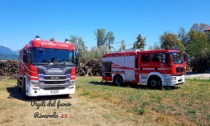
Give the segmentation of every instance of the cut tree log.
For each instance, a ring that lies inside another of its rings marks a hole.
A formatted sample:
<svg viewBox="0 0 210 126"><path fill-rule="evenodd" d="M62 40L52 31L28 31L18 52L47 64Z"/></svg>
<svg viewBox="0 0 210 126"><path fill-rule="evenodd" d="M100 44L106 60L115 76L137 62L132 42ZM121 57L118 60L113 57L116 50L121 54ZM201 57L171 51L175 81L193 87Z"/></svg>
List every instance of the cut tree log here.
<svg viewBox="0 0 210 126"><path fill-rule="evenodd" d="M18 62L14 60L0 60L0 76L12 76L17 74L18 64Z"/></svg>
<svg viewBox="0 0 210 126"><path fill-rule="evenodd" d="M81 63L80 64L77 68L77 76L101 76L102 72L101 74L102 62L100 60L94 59L89 61L85 64Z"/></svg>
<svg viewBox="0 0 210 126"><path fill-rule="evenodd" d="M101 72L102 66L102 62L100 60L94 59L92 60L91 60L85 64L81 63L79 64L81 65L77 66L77 69L76 70L77 76L101 76L102 74L102 70ZM18 71L18 62L14 60L0 60L0 76L14 76L12 77L16 78Z"/></svg>

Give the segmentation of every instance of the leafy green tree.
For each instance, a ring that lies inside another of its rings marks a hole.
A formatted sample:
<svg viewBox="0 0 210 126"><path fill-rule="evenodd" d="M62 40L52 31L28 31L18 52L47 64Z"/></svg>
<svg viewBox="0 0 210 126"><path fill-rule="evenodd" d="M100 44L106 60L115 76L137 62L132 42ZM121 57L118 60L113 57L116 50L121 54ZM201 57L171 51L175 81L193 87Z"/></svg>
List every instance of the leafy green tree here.
<svg viewBox="0 0 210 126"><path fill-rule="evenodd" d="M192 29L189 33L190 38L189 45L190 50L189 52L192 57L204 57L208 55L210 48L208 41L208 39L206 35L200 32L193 30Z"/></svg>
<svg viewBox="0 0 210 126"><path fill-rule="evenodd" d="M209 26L206 24L202 23L198 24L197 23L193 24L193 25L190 30L193 30L199 32L204 33L205 29Z"/></svg>
<svg viewBox="0 0 210 126"><path fill-rule="evenodd" d="M104 46L96 47L92 47L89 52L89 54L91 59L101 59L104 54L109 53L109 50L107 46L103 45Z"/></svg>
<svg viewBox="0 0 210 126"><path fill-rule="evenodd" d="M205 34L207 37L209 45L210 43L210 31L206 31Z"/></svg>
<svg viewBox="0 0 210 126"><path fill-rule="evenodd" d="M89 58L90 60L88 53L89 55L87 47L85 44L85 43L82 38L77 36L71 35L70 38L70 42L74 44L77 49L78 47L79 55L79 61L83 63L87 62L88 60L89 62Z"/></svg>
<svg viewBox="0 0 210 126"><path fill-rule="evenodd" d="M86 47L85 43L82 38L77 36L71 35L70 38L70 42L72 42L79 50L80 51L87 51L87 45Z"/></svg>
<svg viewBox="0 0 210 126"><path fill-rule="evenodd" d="M114 48L110 45L114 43L115 39L115 38L112 31L111 31L107 33L105 41L106 39L107 42L106 43L109 49L110 50L112 49L110 48Z"/></svg>
<svg viewBox="0 0 210 126"><path fill-rule="evenodd" d="M105 29L97 29L97 31L95 32L97 43L97 47L103 46L106 42L106 33Z"/></svg>
<svg viewBox="0 0 210 126"><path fill-rule="evenodd" d="M120 51L127 49L126 48L125 41L123 39L121 42Z"/></svg>
<svg viewBox="0 0 210 126"><path fill-rule="evenodd" d="M135 49L145 50L144 49L144 48L146 44L146 37L143 38L140 33L137 38L137 41L133 44L135 45L133 45Z"/></svg>
<svg viewBox="0 0 210 126"><path fill-rule="evenodd" d="M154 45L149 47L150 50L160 49L160 47L155 41Z"/></svg>
<svg viewBox="0 0 210 126"><path fill-rule="evenodd" d="M165 32L161 37L160 35L160 40L161 48L167 48L174 49L178 49L183 53L185 50L184 46L180 40L178 40L178 36L172 33L169 33Z"/></svg>
<svg viewBox="0 0 210 126"><path fill-rule="evenodd" d="M181 41L185 48L185 52L189 54L189 42L190 38L188 32L186 32L186 30L182 27L181 27L178 33L178 39Z"/></svg>

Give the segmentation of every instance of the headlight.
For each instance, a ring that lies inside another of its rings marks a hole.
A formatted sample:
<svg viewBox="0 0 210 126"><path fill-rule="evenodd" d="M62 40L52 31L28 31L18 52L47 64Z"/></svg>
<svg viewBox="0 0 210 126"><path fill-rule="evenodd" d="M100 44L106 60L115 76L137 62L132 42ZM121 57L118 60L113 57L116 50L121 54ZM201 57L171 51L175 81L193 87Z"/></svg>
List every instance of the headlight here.
<svg viewBox="0 0 210 126"><path fill-rule="evenodd" d="M76 84L75 81L70 81L70 85L75 85Z"/></svg>
<svg viewBox="0 0 210 126"><path fill-rule="evenodd" d="M39 87L39 82L37 81L29 81L29 84L32 86Z"/></svg>
<svg viewBox="0 0 210 126"><path fill-rule="evenodd" d="M175 80L176 80L176 77L173 77L170 79Z"/></svg>
<svg viewBox="0 0 210 126"><path fill-rule="evenodd" d="M66 78L70 78L70 74L66 74Z"/></svg>
<svg viewBox="0 0 210 126"><path fill-rule="evenodd" d="M44 74L40 74L37 76L41 79L44 79Z"/></svg>

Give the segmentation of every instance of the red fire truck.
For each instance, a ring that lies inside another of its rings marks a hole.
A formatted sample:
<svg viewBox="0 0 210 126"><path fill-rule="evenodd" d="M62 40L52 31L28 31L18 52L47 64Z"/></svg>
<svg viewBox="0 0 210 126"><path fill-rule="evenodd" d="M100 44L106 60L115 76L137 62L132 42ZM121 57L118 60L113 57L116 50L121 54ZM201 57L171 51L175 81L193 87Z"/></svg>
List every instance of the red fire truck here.
<svg viewBox="0 0 210 126"><path fill-rule="evenodd" d="M75 66L78 62L77 50L75 49L74 45L66 40L65 42L57 42L52 39L49 41L45 40L41 40L37 35L34 40L32 40L19 52L18 75L17 85L22 91L25 96L35 96L58 95L67 95L75 93L75 88L76 70Z"/></svg>
<svg viewBox="0 0 210 126"><path fill-rule="evenodd" d="M103 55L102 62L102 79L105 81L111 81L116 85L122 85L126 83L134 83L139 84L146 85L150 88L159 88L163 86L174 86L177 84L181 84L185 82L186 63L185 62L179 50L170 50L162 49L160 50L149 50L145 51L135 50L117 52L113 52L108 54Z"/></svg>

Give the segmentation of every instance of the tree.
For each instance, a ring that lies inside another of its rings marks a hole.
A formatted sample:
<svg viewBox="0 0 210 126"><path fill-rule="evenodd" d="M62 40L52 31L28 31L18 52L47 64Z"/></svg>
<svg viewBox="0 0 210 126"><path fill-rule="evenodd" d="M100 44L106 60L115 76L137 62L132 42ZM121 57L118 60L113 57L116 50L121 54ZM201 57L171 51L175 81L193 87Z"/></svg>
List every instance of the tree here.
<svg viewBox="0 0 210 126"><path fill-rule="evenodd" d="M156 49L160 49L160 47L155 41L154 45L149 47L150 50Z"/></svg>
<svg viewBox="0 0 210 126"><path fill-rule="evenodd" d="M112 49L110 48L114 48L110 45L114 43L115 38L112 31L111 31L109 32L108 32L105 39L107 42L106 43L109 49L110 50Z"/></svg>
<svg viewBox="0 0 210 126"><path fill-rule="evenodd" d="M206 24L202 23L198 24L197 23L193 24L193 25L190 30L193 30L199 32L204 33L205 29L209 26Z"/></svg>
<svg viewBox="0 0 210 126"><path fill-rule="evenodd" d="M97 43L97 47L103 46L105 44L106 40L106 33L105 29L97 29L96 34L95 32Z"/></svg>
<svg viewBox="0 0 210 126"><path fill-rule="evenodd" d="M210 50L210 46L208 42L208 39L206 35L200 32L192 30L190 30L189 35L190 36L189 47L190 51L189 52L192 57L203 57L207 56Z"/></svg>
<svg viewBox="0 0 210 126"><path fill-rule="evenodd" d="M81 37L76 37L78 36L71 35L70 38L70 42L71 42L76 46L78 46L76 47L80 50L78 51L87 51L87 47L86 47L85 43Z"/></svg>
<svg viewBox="0 0 210 126"><path fill-rule="evenodd" d="M183 53L185 49L184 46L180 40L178 40L178 36L172 33L169 33L165 32L161 37L160 35L160 40L161 48L167 48L174 49L178 49Z"/></svg>
<svg viewBox="0 0 210 126"><path fill-rule="evenodd" d="M210 31L205 31L205 35L207 36L209 44L210 44ZM210 27L210 26L209 25L209 27Z"/></svg>
<svg viewBox="0 0 210 126"><path fill-rule="evenodd" d="M178 39L181 41L185 48L185 52L189 53L189 42L190 38L188 32L187 33L183 27L181 27L178 33Z"/></svg>
<svg viewBox="0 0 210 126"><path fill-rule="evenodd" d="M80 62L84 63L88 61L89 59L88 51L86 46L85 43L82 38L77 36L71 35L70 38L70 42L74 44L77 49L78 47L79 54L79 58Z"/></svg>
<svg viewBox="0 0 210 126"><path fill-rule="evenodd" d="M139 34L137 38L137 40L134 44L133 47L134 45L134 49L137 49L144 50L144 48L146 44L145 45L146 41L146 37L142 38L141 34Z"/></svg>
<svg viewBox="0 0 210 126"><path fill-rule="evenodd" d="M125 41L123 39L121 42L120 51L127 49L126 48Z"/></svg>
<svg viewBox="0 0 210 126"><path fill-rule="evenodd" d="M93 59L101 59L104 54L109 53L109 50L107 46L103 45L104 46L96 47L92 47L89 52L89 54L92 60Z"/></svg>

